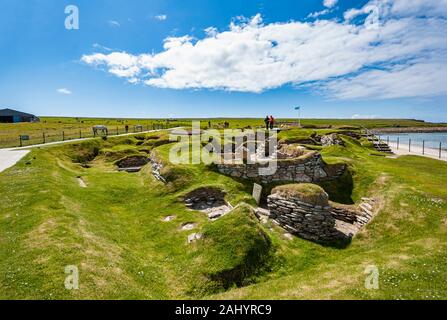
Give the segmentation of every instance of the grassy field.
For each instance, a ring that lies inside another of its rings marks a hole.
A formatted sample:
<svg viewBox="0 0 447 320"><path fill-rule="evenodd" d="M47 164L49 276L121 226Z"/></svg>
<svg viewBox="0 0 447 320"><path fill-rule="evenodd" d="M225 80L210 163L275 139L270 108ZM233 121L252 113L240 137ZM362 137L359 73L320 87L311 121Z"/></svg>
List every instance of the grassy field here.
<svg viewBox="0 0 447 320"><path fill-rule="evenodd" d="M30 123L0 124L0 148L19 146L20 142L19 135L29 135L30 141L22 141L23 145L31 145L65 140L69 140L89 137L93 137L92 127L96 125L105 125L109 130L109 134L114 135L126 133L125 127L128 126L130 132L135 132L135 126L139 125L143 126L143 131L161 128L173 127L181 125L187 125L190 123L177 121L170 122L162 119L112 119L90 118L70 118L42 117L40 122Z"/></svg>
<svg viewBox="0 0 447 320"><path fill-rule="evenodd" d="M0 148L20 146L19 135L28 135L31 140L22 142L24 145L39 144L44 142L49 142L74 139L92 136L92 127L95 125L106 125L109 129L110 133L114 135L118 133L121 134L125 132L125 126L128 125L130 132L134 132L134 125L142 125L144 130L148 130L160 127L190 126L192 120L200 120L203 127L207 127L209 121L213 127L221 128L225 122L229 123L231 128L257 127L263 125L263 119L234 118L192 119L179 119L168 121L165 119L123 119L101 118L47 117L41 117L41 122L35 123L0 124ZM442 125L413 120L395 119L302 119L302 125L309 128L328 127L333 128L357 126L364 126L369 128L400 127L419 127L442 126ZM297 122L297 119L276 119L280 122Z"/></svg>
<svg viewBox="0 0 447 320"><path fill-rule="evenodd" d="M345 146L318 147L327 163L343 162L349 165L353 183L351 187L343 180L323 186L332 198L349 198L355 203L367 195L379 198L381 210L372 222L345 249L323 246L298 238L289 241L276 225L261 225L244 203L254 204L251 194L252 184L222 175L205 165L166 165L162 172L169 179L166 185L154 179L148 166L135 175L116 171L114 161L128 154L138 154L153 151L166 162L170 147L165 133L94 140L62 146L34 149L15 166L0 174L0 299L179 299L183 298L272 299L447 299L447 163L415 156L387 158L371 150L367 143L343 136ZM210 222L204 213L187 210L180 199L190 191L203 186L222 187L227 193L226 199L237 209L215 222ZM77 265L80 271L80 289L71 291L64 288L66 265ZM379 290L365 290L365 267L376 264L380 271ZM306 129L280 133L280 139L310 139L313 133L325 133L329 131ZM192 232L202 232L205 238L191 245L185 239ZM196 223L195 231L182 231L181 226L186 223ZM177 217L171 222L162 221L169 214ZM87 188L80 188L78 176L86 182ZM246 122L235 120L234 125L244 126Z"/></svg>

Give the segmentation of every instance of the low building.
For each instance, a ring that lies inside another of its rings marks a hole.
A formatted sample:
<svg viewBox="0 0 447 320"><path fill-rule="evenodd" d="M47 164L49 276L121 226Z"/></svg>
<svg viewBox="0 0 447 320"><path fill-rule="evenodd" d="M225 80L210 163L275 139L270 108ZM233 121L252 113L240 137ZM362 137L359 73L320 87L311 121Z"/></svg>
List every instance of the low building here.
<svg viewBox="0 0 447 320"><path fill-rule="evenodd" d="M34 115L14 110L10 109L1 109L0 112L0 123L10 123L31 122L35 122L39 121L39 118Z"/></svg>

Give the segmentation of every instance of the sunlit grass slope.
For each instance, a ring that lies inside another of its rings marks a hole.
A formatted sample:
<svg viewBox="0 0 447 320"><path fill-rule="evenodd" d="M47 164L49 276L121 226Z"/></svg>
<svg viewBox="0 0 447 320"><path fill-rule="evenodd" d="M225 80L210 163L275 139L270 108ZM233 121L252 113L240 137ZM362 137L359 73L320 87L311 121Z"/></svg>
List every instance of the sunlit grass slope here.
<svg viewBox="0 0 447 320"><path fill-rule="evenodd" d="M372 222L344 249L326 247L297 238L289 241L274 224L261 225L244 203L254 204L251 194L251 184L224 176L205 165L167 165L163 170L171 178L167 186L154 179L149 164L141 172L132 174L117 171L114 162L127 155L144 154L153 151L167 163L170 147L165 133L150 136L93 140L74 145L35 149L16 165L0 174L0 299L176 299L184 298L325 299L400 299L447 299L447 163L415 156L394 159L381 156L355 139L344 137L345 145L320 148L326 162L347 162L351 173L352 201L358 203L363 196L377 196L381 210ZM227 193L226 200L238 208L215 222L210 222L204 213L188 210L180 199L190 191L203 186L219 187ZM380 273L380 290L366 290L364 269L369 265L377 265ZM68 291L64 287L66 265L78 265L80 290ZM201 232L205 237L192 244L187 244L187 236L193 232ZM347 180L325 187L335 194L347 186ZM189 231L180 230L185 223L196 223L196 229ZM305 132L289 132L288 136L310 136ZM162 220L171 214L177 217L168 223ZM80 186L78 176L86 183L87 189Z"/></svg>

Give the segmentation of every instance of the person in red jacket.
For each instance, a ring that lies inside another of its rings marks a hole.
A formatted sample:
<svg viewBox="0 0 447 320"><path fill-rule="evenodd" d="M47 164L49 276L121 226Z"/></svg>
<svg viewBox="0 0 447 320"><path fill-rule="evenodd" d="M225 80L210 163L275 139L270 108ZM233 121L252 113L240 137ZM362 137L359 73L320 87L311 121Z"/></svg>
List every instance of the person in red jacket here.
<svg viewBox="0 0 447 320"><path fill-rule="evenodd" d="M270 129L273 129L275 121L274 117L271 115L269 118Z"/></svg>

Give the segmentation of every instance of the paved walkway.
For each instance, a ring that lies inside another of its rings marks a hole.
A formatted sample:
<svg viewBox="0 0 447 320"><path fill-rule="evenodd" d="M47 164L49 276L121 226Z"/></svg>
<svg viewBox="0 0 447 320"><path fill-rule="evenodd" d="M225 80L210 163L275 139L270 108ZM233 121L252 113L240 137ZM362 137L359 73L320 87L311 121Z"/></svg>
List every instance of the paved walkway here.
<svg viewBox="0 0 447 320"><path fill-rule="evenodd" d="M0 149L0 173L16 164L20 160L27 154L32 150L29 149L40 147L44 147L63 144L95 139L92 137L89 138L75 139L71 140L54 142L43 144L34 145L22 147L12 148ZM116 136L109 136L110 138L115 137L134 135L144 133L148 133L166 130L180 129L178 128L170 128L172 129L154 130L146 131L134 133L123 134Z"/></svg>
<svg viewBox="0 0 447 320"><path fill-rule="evenodd" d="M29 150L25 150L5 149L0 149L0 172L2 172L7 169L13 166L14 165L27 154L31 151Z"/></svg>
<svg viewBox="0 0 447 320"><path fill-rule="evenodd" d="M404 145L401 144L397 150L397 143L395 142L390 142L389 145L393 152L397 155L414 155L426 157L434 159L443 161L447 161L447 151L445 150L441 150L441 159L439 156L439 149L437 149L425 147L424 154L421 146L416 146L418 145L411 146L410 151L408 150L408 146Z"/></svg>

